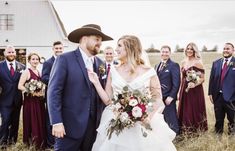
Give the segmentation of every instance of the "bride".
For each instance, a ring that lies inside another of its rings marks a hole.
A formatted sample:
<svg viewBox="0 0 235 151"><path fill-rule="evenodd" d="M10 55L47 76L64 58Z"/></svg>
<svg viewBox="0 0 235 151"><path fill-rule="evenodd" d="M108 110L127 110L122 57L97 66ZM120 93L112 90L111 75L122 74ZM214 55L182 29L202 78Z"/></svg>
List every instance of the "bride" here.
<svg viewBox="0 0 235 151"><path fill-rule="evenodd" d="M92 151L160 151L177 151L172 141L175 137L175 133L171 130L165 122L163 118L162 112L164 108L164 105L162 101L161 89L160 84L158 78L154 69L144 65L144 62L141 58L142 49L140 41L136 36L126 35L121 37L118 41L116 50L117 52L118 58L123 63L119 66L111 67L110 74L109 73L105 91L99 82L98 77L94 72L88 70L89 79L94 85L99 95L103 101L107 106L103 112L100 124L97 130L97 137L92 149ZM134 127L128 128L124 128L122 132L118 135L115 133L113 133L111 138L108 137L107 132L110 120L114 117L113 106L111 98L115 97L115 94L121 93L124 86L128 86L129 90L138 90L142 93L144 89L149 89L152 97L155 101L153 105L153 110L148 114L148 118L143 122L148 122L151 126L152 130L147 132L148 133L145 138L141 130L142 126L140 122L135 123Z"/></svg>

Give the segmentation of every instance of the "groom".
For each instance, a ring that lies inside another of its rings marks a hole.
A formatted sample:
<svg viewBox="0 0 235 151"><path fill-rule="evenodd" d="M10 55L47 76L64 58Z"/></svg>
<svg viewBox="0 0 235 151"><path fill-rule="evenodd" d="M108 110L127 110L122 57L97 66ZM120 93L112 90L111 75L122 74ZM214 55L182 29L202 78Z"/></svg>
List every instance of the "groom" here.
<svg viewBox="0 0 235 151"><path fill-rule="evenodd" d="M79 43L79 47L75 50L58 56L52 68L51 75L48 87L48 97L49 113L52 126L52 134L56 137L55 142L54 149L62 151L90 151L95 140L96 136L96 128L98 127L100 119L104 106L91 82L89 80L87 70L93 70L100 77L100 82L104 83L105 79L101 79L102 75L99 71L99 67L104 65L102 61L95 56L99 51L102 41L112 40L112 38L102 33L100 26L93 24L88 24L71 32L67 38L72 42Z"/></svg>

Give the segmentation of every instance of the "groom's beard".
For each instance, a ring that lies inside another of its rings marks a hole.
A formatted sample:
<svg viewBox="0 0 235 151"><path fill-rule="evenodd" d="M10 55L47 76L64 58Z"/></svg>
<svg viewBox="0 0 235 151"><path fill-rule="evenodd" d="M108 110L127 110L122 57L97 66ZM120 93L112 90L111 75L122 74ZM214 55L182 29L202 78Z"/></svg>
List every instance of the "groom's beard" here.
<svg viewBox="0 0 235 151"><path fill-rule="evenodd" d="M93 54L93 56L98 54L100 50L100 45L98 44L94 45L94 46L87 44L87 49L90 53L92 56Z"/></svg>

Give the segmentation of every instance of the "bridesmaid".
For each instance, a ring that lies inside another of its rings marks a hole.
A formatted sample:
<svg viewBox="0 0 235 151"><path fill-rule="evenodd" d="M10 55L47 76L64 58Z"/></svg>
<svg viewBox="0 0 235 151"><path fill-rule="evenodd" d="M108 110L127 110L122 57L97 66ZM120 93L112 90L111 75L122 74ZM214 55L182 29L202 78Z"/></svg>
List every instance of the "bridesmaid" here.
<svg viewBox="0 0 235 151"><path fill-rule="evenodd" d="M28 55L28 61L30 65L30 67L23 72L20 79L18 86L18 89L22 91L24 94L23 109L23 142L28 145L32 145L31 144L35 145L36 149L44 149L45 147L46 136L45 117L45 108L44 103L42 98L43 94L39 92L34 92L33 96L25 93L26 89L24 84L32 79L40 81L41 79L40 74L37 68L38 64L40 63L40 59L39 55L35 53L32 53Z"/></svg>
<svg viewBox="0 0 235 151"><path fill-rule="evenodd" d="M186 48L185 51L186 58L182 61L182 65L181 69L182 75L182 80L179 97L179 107L178 112L179 118L179 122L181 129L181 133L186 133L190 134L199 132L200 131L205 131L208 129L206 111L204 94L203 87L205 70L204 70L200 54L198 49L195 43L189 43ZM195 72L193 71L197 72L198 78L197 82L193 82L186 79L188 72Z"/></svg>

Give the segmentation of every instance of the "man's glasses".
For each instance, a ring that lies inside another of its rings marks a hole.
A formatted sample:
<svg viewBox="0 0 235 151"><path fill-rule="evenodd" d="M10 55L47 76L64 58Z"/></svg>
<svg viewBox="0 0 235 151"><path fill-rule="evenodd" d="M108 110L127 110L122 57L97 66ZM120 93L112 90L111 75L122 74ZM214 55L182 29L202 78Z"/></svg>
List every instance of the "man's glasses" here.
<svg viewBox="0 0 235 151"><path fill-rule="evenodd" d="M230 48L225 48L222 50L230 50Z"/></svg>

